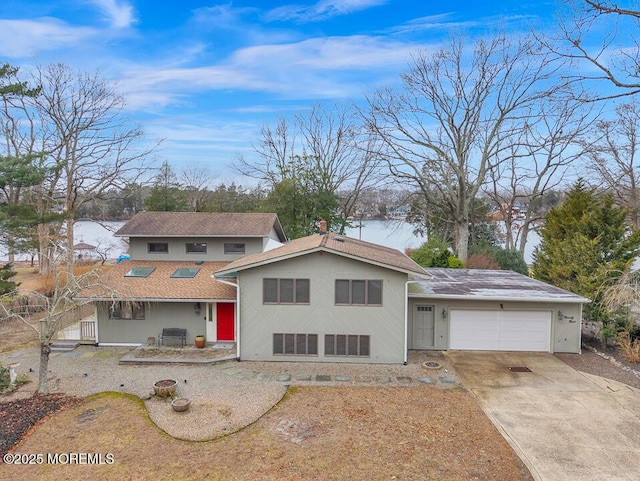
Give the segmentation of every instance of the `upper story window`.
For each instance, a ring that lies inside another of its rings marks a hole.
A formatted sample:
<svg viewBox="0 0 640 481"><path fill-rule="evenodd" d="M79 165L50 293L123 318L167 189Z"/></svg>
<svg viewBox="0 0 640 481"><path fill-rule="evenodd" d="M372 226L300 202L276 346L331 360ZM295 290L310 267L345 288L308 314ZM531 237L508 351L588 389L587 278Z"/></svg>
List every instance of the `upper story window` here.
<svg viewBox="0 0 640 481"><path fill-rule="evenodd" d="M335 305L359 305L382 306L382 280L335 280Z"/></svg>
<svg viewBox="0 0 640 481"><path fill-rule="evenodd" d="M310 304L310 279L289 279L265 278L263 281L263 303L268 304Z"/></svg>
<svg viewBox="0 0 640 481"><path fill-rule="evenodd" d="M164 242L151 242L147 244L149 253L168 253L169 247L168 243Z"/></svg>
<svg viewBox="0 0 640 481"><path fill-rule="evenodd" d="M206 254L207 252L207 243L186 243L185 245L187 254L193 253L197 253Z"/></svg>
<svg viewBox="0 0 640 481"><path fill-rule="evenodd" d="M240 254L244 255L245 253L245 244L243 243L224 243L224 254Z"/></svg>

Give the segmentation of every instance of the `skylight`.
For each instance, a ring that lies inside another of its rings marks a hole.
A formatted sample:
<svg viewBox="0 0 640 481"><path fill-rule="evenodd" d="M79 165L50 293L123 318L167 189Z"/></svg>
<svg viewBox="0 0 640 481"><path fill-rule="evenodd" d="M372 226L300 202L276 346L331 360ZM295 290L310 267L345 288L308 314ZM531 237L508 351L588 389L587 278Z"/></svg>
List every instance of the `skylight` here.
<svg viewBox="0 0 640 481"><path fill-rule="evenodd" d="M125 277L134 277L145 278L149 276L155 269L155 267L134 267L125 274Z"/></svg>
<svg viewBox="0 0 640 481"><path fill-rule="evenodd" d="M170 277L173 278L192 278L196 276L200 269L198 268L178 268L172 273Z"/></svg>

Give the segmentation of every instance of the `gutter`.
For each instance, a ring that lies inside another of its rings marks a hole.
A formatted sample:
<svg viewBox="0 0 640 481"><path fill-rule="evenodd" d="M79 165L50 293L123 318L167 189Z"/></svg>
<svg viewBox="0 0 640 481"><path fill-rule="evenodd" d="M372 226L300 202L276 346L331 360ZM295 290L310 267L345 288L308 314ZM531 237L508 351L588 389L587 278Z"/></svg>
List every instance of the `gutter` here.
<svg viewBox="0 0 640 481"><path fill-rule="evenodd" d="M236 302L236 317L237 321L236 344L237 349L236 356L239 363L240 361L241 334L240 317L241 319L240 312L241 312L240 307L240 290L239 279L236 284L222 279L218 277L214 278L219 282L236 288L237 297Z"/></svg>

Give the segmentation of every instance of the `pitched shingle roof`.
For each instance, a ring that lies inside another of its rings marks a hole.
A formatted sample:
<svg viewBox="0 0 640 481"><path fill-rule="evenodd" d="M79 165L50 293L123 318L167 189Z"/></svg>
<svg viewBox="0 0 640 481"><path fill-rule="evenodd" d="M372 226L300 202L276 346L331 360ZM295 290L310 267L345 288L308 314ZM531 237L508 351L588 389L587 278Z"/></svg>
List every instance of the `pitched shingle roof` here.
<svg viewBox="0 0 640 481"><path fill-rule="evenodd" d="M124 261L115 265L101 277L101 281L107 288L94 288L83 291L76 296L77 298L112 299L130 299L166 301L179 300L236 300L236 288L212 279L213 272L225 266L228 262L204 262L198 266L191 262L167 261ZM200 268L199 272L192 278L170 278L171 274L180 268ZM148 277L124 277L131 269L142 267L156 268Z"/></svg>
<svg viewBox="0 0 640 481"><path fill-rule="evenodd" d="M218 271L218 275L231 274L238 271L318 251L324 251L374 264L394 270L426 276L425 270L408 257L398 250L344 236L331 233L324 235L313 235L295 240L278 248L265 252L246 256L231 263Z"/></svg>
<svg viewBox="0 0 640 481"><path fill-rule="evenodd" d="M162 212L148 211L138 213L116 232L114 236L145 237L220 236L253 237L267 237L274 228L283 242L286 239L276 213L219 213L197 212Z"/></svg>

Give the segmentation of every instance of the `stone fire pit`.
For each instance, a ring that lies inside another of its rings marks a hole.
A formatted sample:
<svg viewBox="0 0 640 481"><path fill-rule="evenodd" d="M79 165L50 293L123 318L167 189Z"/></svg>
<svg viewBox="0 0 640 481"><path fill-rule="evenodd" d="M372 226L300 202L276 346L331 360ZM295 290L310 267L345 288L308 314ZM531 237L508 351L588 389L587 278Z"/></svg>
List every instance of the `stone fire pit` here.
<svg viewBox="0 0 640 481"><path fill-rule="evenodd" d="M155 395L159 397L174 397L176 391L177 381L173 380L162 380L156 382L153 386Z"/></svg>

